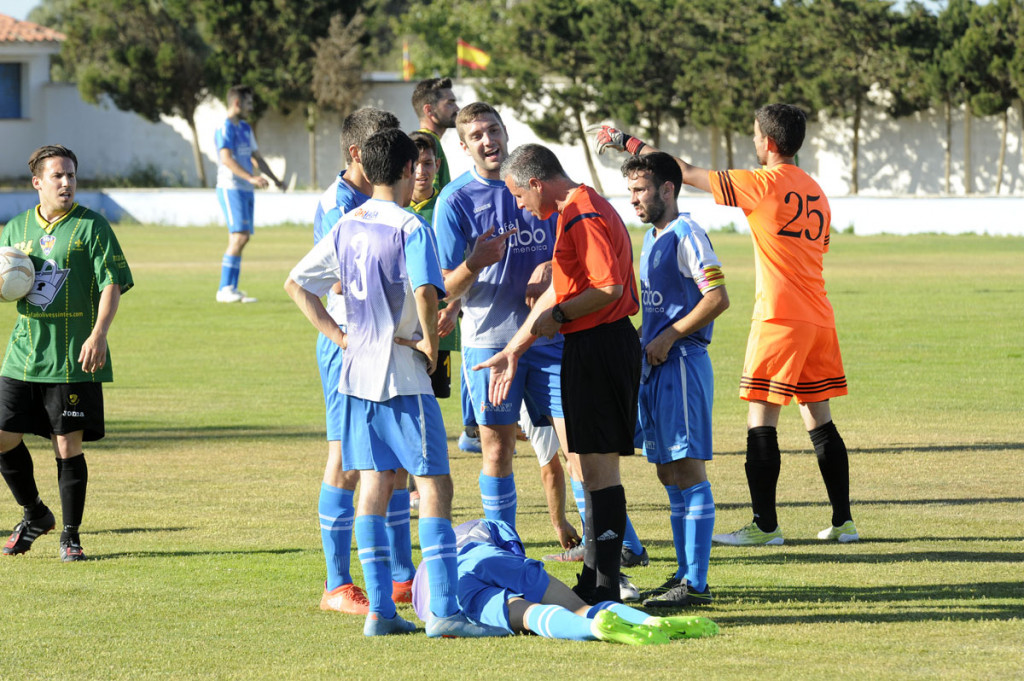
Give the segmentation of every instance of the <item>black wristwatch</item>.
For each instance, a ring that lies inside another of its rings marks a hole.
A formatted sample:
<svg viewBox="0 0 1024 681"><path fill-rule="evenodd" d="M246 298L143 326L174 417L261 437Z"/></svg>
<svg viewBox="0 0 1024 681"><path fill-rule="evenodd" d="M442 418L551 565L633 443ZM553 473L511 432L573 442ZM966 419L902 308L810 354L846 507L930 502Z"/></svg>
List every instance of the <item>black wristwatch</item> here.
<svg viewBox="0 0 1024 681"><path fill-rule="evenodd" d="M554 321L560 324L564 324L570 321L570 320L564 313L559 304L556 304L552 309L552 317Z"/></svg>

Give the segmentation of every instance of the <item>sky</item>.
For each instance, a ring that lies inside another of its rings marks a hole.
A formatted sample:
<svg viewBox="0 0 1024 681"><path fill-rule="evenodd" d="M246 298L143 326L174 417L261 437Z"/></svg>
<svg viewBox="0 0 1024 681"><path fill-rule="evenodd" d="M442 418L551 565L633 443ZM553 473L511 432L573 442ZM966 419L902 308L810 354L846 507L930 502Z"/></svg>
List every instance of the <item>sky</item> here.
<svg viewBox="0 0 1024 681"><path fill-rule="evenodd" d="M28 14L33 8L39 4L39 0L3 0L0 3L0 13L9 15L19 20L26 20Z"/></svg>

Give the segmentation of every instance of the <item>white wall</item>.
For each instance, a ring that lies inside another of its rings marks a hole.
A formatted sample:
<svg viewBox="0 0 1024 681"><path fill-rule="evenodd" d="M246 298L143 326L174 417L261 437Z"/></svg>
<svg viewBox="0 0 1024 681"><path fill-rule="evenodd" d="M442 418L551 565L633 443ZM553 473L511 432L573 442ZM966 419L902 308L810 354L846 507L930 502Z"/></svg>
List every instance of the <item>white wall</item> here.
<svg viewBox="0 0 1024 681"><path fill-rule="evenodd" d="M160 169L169 181L194 187L196 180L191 149L191 135L183 119L165 117L153 124L132 113L119 111L109 102L96 106L82 103L74 85L47 83L48 57L31 62L27 120L0 122L0 177L28 180L25 162L33 149L45 143L63 143L76 151L82 163L82 177L115 177L150 164ZM860 153L860 196L935 196L943 193L945 123L940 112L921 114L894 121L877 112L865 116ZM269 113L255 125L260 146L274 169L294 187L310 188L310 164L304 112ZM851 130L845 121L823 119L812 123L800 159L801 165L815 175L829 196L836 197L850 193ZM972 120L972 160L975 193L993 195L1000 141L999 118ZM663 133L662 147L703 167L725 166L724 140L712 154L709 131L690 127L679 131L668 125ZM338 116L325 112L317 126L317 186L326 186L342 166ZM408 130L417 127L410 100L413 84L401 82L371 83L364 102L394 111ZM1024 167L1020 114L1015 109L1010 116L1006 164L1000 196L1024 195ZM212 133L224 118L223 103L212 98L196 115L201 148L205 158L208 183L213 183L216 157ZM951 194L963 195L963 111L953 112ZM600 180L607 194L625 193L618 170L622 157L614 154L596 158ZM581 146L551 145L575 179L591 183ZM733 135L736 167L752 167L756 164L748 132ZM442 138L454 175L468 166L453 130ZM537 140L530 130L505 112L511 147ZM455 86L460 103L472 102L476 96L469 81Z"/></svg>
<svg viewBox="0 0 1024 681"><path fill-rule="evenodd" d="M856 235L932 233L956 234L969 232L1002 235L1024 236L1024 197L922 198L890 198L839 197L829 200L833 214L832 229L843 230L852 226ZM100 191L80 191L76 197L79 202L105 215L112 221L129 221L186 227L223 225L223 218L214 191L197 189L121 190L108 189ZM255 206L255 223L260 228L287 223L311 223L320 191L297 191L291 192L257 191ZM681 197L680 208L691 213L695 220L707 230L731 228L744 232L749 230L740 209L716 206L707 194ZM17 214L36 205L37 197L33 191L0 192L0 225ZM627 225L639 226L635 212L625 197L612 197L611 202Z"/></svg>
<svg viewBox="0 0 1024 681"><path fill-rule="evenodd" d="M939 114L923 114L893 122L882 115L867 116L860 150L860 197L849 197L851 131L842 121L821 120L812 124L799 162L817 178L830 198L836 230L853 224L856 234L921 232L1024 234L1024 197L1024 183L1020 116L1012 113L1001 198L942 199L944 122ZM27 157L40 144L61 143L74 149L80 160L81 178L114 177L148 165L158 167L170 181L188 186L196 184L190 133L184 120L167 117L154 124L132 113L119 111L108 102L95 107L82 102L74 85L48 83L48 57L42 55L30 65L26 119L0 122L0 177L14 177L28 185ZM270 113L257 123L257 136L262 150L273 168L291 186L311 190L280 195L276 190L258 193L256 220L261 225L309 219L318 192L311 189L308 139L303 112L286 114ZM182 225L217 224L222 220L212 191L157 191L109 190L81 202L101 209L113 218ZM989 195L994 191L1000 132L997 118L972 121L972 158L975 191ZM661 146L701 166L725 165L724 141L712 151L709 131L690 128L664 131ZM341 168L340 120L326 113L316 127L318 186L326 186ZM406 130L418 126L410 101L413 84L400 82L372 83L364 103L395 111ZM743 230L746 224L739 210L715 207L706 196L687 188L680 199L709 230L732 224ZM605 192L629 222L635 222L619 169L623 156L613 152L594 159ZM226 115L221 102L211 99L196 115L209 184L216 177L213 132ZM592 184L581 145L550 144L572 178ZM952 194L963 193L963 112L954 112ZM454 177L470 166L453 129L441 138ZM34 194L0 192L0 222L35 203ZM503 110L512 148L537 139L528 127ZM736 167L756 166L749 134L737 135L733 139ZM455 88L458 101L464 105L476 99L471 83L461 82Z"/></svg>

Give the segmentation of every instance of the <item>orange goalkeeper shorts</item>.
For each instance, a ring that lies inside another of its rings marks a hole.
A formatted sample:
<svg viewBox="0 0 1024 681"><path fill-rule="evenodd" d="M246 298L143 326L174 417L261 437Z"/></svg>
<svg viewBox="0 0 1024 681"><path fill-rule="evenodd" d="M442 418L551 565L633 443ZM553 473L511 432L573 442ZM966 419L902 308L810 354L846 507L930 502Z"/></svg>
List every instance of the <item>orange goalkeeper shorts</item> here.
<svg viewBox="0 0 1024 681"><path fill-rule="evenodd" d="M798 403L819 402L848 393L846 380L835 329L822 327L806 322L786 320L759 321L752 320L740 388L740 399L786 405L794 396Z"/></svg>

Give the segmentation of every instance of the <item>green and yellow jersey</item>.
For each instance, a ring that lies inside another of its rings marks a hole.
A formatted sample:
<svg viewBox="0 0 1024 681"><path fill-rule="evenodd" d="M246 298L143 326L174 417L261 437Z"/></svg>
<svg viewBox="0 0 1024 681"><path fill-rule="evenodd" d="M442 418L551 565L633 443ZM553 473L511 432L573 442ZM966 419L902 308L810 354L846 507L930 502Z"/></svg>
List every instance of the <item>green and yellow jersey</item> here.
<svg viewBox="0 0 1024 681"><path fill-rule="evenodd" d="M69 212L50 224L39 214L39 207L20 214L7 223L0 238L0 246L14 246L30 256L36 272L33 287L26 297L17 302L19 315L5 353L0 375L28 382L51 383L107 382L113 380L109 349L105 365L94 373L85 372L77 360L83 343L90 335L96 322L101 292L107 285L118 285L122 294L133 286L132 274L115 235L106 218L76 203Z"/></svg>

